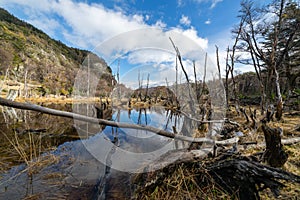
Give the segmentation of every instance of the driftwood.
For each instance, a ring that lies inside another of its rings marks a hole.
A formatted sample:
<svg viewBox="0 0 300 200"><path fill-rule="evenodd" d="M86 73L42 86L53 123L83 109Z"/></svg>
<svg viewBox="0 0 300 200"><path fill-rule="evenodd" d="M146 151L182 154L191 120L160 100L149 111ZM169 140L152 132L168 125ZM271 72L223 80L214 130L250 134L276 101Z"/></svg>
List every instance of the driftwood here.
<svg viewBox="0 0 300 200"><path fill-rule="evenodd" d="M48 108L28 103L23 103L11 101L0 97L0 105L4 106L17 108L19 109L30 110L39 112L52 115L64 117L69 118L73 118L73 119L92 123L99 124L107 126L123 128L127 128L143 130L149 131L165 137L172 138L178 140L196 143L217 144L223 145L223 144L227 145L230 144L234 144L239 140L236 138L232 138L228 140L222 141L217 141L207 138L195 138L184 136L185 135L176 134L160 129L150 126L117 122L86 116L70 112L62 111Z"/></svg>

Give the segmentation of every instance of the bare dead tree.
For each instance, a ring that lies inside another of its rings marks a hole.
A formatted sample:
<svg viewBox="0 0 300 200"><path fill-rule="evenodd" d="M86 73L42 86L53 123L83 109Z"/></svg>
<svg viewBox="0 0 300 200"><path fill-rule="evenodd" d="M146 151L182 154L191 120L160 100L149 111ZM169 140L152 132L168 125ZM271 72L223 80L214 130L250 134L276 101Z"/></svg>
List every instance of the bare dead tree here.
<svg viewBox="0 0 300 200"><path fill-rule="evenodd" d="M216 53L217 57L216 55L217 59L217 65L219 78L221 81L221 72L219 58L219 52L218 54L219 50L217 45L215 45L216 49Z"/></svg>
<svg viewBox="0 0 300 200"><path fill-rule="evenodd" d="M227 49L226 61L225 64L226 64L225 71L225 87L226 103L228 109L229 107L229 80L230 66L228 62L229 62L229 46Z"/></svg>
<svg viewBox="0 0 300 200"><path fill-rule="evenodd" d="M265 86L267 95L267 100L271 99L272 80L274 80L277 100L276 111L276 117L278 121L282 118L283 104L280 85L279 80L279 75L278 70L281 69L284 62L287 56L288 51L296 43L293 43L296 31L298 31L297 26L299 27L299 22L295 29L291 27L292 30L288 32L284 32L283 27L284 11L286 4L287 6L286 0L281 0L274 3L273 8L276 7L273 11L268 10L268 12L273 12L277 18L273 21L268 23L264 21L257 23L264 13L260 10L254 8L252 1L246 1L242 3L241 18L241 22L244 21L245 22L242 28L242 35L241 40L247 43L244 47L246 52L250 52L253 56L252 61L256 61L256 66L260 66L259 62L262 62L267 71L267 78ZM285 40L284 45L279 47L279 38L284 35ZM267 107L268 105L264 106Z"/></svg>
<svg viewBox="0 0 300 200"><path fill-rule="evenodd" d="M198 86L197 75L195 61L193 61L193 66L194 74L195 84L195 88L197 99L198 103L200 99L199 100L200 96L200 88Z"/></svg>
<svg viewBox="0 0 300 200"><path fill-rule="evenodd" d="M175 44L171 38L169 38L176 52L176 54L178 58L179 62L181 66L182 70L183 71L186 78L187 83L189 84L190 82L186 71L184 67L182 62L182 58L180 52L178 48Z"/></svg>
<svg viewBox="0 0 300 200"><path fill-rule="evenodd" d="M175 44L171 38L170 36L169 38L176 52L177 57L179 61L181 67L186 79L187 83L189 98L190 102L189 104L191 112L194 113L195 111L194 107L192 106L195 105L195 101L194 103L193 100L191 92L190 82L186 71L184 67L182 62L182 58L180 52L178 48Z"/></svg>
<svg viewBox="0 0 300 200"><path fill-rule="evenodd" d="M169 91L169 83L167 78L166 76L165 80L167 88L167 103L169 103L170 102L171 104L171 96L170 98Z"/></svg>
<svg viewBox="0 0 300 200"><path fill-rule="evenodd" d="M260 87L261 99L260 107L261 105L261 115L263 115L265 111L266 97L265 89L263 83L261 71L261 66L258 58L254 55L253 48L254 47L250 48L250 53L252 61L252 63L254 67L259 83ZM248 42L251 40L248 38L247 42L249 46L252 46L252 43Z"/></svg>
<svg viewBox="0 0 300 200"><path fill-rule="evenodd" d="M138 100L142 101L142 89L143 79L143 75L141 79L140 74L140 70L138 70L138 80L139 88L137 100L140 99Z"/></svg>
<svg viewBox="0 0 300 200"><path fill-rule="evenodd" d="M120 60L118 60L117 74L117 78L118 90L118 99L120 100L121 99L121 95L120 80Z"/></svg>
<svg viewBox="0 0 300 200"><path fill-rule="evenodd" d="M205 55L204 71L203 77L202 88L201 93L199 98L202 96L205 90L206 82L206 77L207 63L207 52Z"/></svg>
<svg viewBox="0 0 300 200"><path fill-rule="evenodd" d="M149 82L150 75L148 72L147 78L147 82L146 89L145 93L144 102L146 102L148 96L148 92Z"/></svg>
<svg viewBox="0 0 300 200"><path fill-rule="evenodd" d="M178 60L176 55L175 60L176 64L175 65L176 74L175 81L175 90L176 98L178 98Z"/></svg>
<svg viewBox="0 0 300 200"><path fill-rule="evenodd" d="M230 72L233 85L233 91L235 106L235 110L236 108L237 113L239 113L239 100L237 92L237 85L234 74L235 60L235 55L237 47L237 45L241 35L243 28L242 30L245 20L245 18L242 18L238 27L237 30L233 31L236 34L233 46L232 47L231 54L229 54L230 62L230 67L228 67L228 68Z"/></svg>

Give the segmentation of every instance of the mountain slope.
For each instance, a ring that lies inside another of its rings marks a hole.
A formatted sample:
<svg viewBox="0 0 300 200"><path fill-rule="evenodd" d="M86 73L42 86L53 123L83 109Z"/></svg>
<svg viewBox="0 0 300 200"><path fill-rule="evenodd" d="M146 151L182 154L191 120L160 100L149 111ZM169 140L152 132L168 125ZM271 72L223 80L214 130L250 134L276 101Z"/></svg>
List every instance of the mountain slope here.
<svg viewBox="0 0 300 200"><path fill-rule="evenodd" d="M31 85L40 86L30 92L40 95L52 94L61 95L59 94L67 95L72 92L75 77L80 66L86 57L91 52L74 48L71 48L60 42L52 39L42 31L27 23L13 16L5 10L0 7L0 80L5 80L11 84L26 83L29 85L26 89ZM103 59L101 59L94 55L102 65L106 66L105 76L101 80L104 84L100 93L111 91L113 77L109 68ZM19 94L23 95L28 94L24 92L25 88L24 86L19 88Z"/></svg>

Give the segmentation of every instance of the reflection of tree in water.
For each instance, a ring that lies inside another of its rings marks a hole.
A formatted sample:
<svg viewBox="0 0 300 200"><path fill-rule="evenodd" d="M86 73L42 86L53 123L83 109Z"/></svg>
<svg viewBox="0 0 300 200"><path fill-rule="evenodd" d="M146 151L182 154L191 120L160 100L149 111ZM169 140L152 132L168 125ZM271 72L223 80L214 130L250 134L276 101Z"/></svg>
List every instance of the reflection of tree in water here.
<svg viewBox="0 0 300 200"><path fill-rule="evenodd" d="M118 140L119 131L118 133L119 129L117 127L113 127L112 129L113 143L118 146L119 138ZM120 122L120 116L121 112L119 108L117 111L116 120L114 121ZM115 132L113 132L114 130L115 128Z"/></svg>
<svg viewBox="0 0 300 200"><path fill-rule="evenodd" d="M10 108L6 107L2 107L2 115L0 115L0 140L1 144L0 149L0 170L7 169L21 162L24 162L24 159L37 158L43 153L56 148L61 144L79 139L77 132L73 125L73 119L64 118L32 111ZM71 105L49 105L47 106L62 110L71 110ZM17 151L23 151L22 155Z"/></svg>

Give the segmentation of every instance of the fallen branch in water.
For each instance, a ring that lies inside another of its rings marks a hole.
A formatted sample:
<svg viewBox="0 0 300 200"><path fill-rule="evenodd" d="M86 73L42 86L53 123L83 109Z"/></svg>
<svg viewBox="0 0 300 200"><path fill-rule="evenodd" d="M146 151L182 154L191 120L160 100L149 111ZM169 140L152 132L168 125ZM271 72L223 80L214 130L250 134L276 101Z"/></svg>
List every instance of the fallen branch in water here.
<svg viewBox="0 0 300 200"><path fill-rule="evenodd" d="M235 144L238 142L238 138L232 138L227 140L221 141L217 141L207 138L194 138L172 133L167 131L150 126L117 122L86 116L70 112L57 110L40 106L38 105L27 103L22 103L9 100L0 97L0 105L10 107L27 110L30 110L39 112L52 115L64 117L87 122L108 126L122 128L128 128L149 131L155 133L161 136L165 136L166 137L184 141L196 143L219 144L221 145L226 144L226 145L231 144Z"/></svg>

